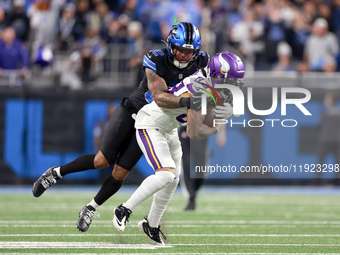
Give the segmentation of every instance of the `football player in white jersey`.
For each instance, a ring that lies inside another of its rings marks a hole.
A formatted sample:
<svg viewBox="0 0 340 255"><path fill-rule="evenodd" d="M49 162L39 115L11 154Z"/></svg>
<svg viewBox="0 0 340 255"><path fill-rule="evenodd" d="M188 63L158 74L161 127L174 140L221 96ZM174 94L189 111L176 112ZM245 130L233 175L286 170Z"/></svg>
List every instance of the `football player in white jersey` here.
<svg viewBox="0 0 340 255"><path fill-rule="evenodd" d="M187 121L187 130L188 136L192 139L207 137L218 132L219 128L217 125L213 127L203 124L204 118L199 107L167 109L160 107L154 102L146 105L137 113L135 125L137 141L149 164L154 169L155 173L146 178L128 200L116 208L114 212L113 224L119 232L123 232L127 221L130 215L137 205L153 195L153 202L148 217L138 223L138 227L150 238L153 244L157 244L164 245L164 242L160 236L160 232L164 236L160 229L159 222L178 184L181 170L181 160L182 154L181 145L178 137L177 128ZM181 97L189 97L194 94L197 99L197 105L201 105L200 99L201 95L197 96L197 92L207 89L217 83L227 83L237 85L243 84L244 68L242 61L235 54L228 52L223 52L214 55L210 60L207 68L201 69L194 74L186 78L174 87L168 92ZM230 94L224 92L218 94L222 99L223 105L217 106L213 110L215 118L224 119L232 116L232 107L228 101Z"/></svg>

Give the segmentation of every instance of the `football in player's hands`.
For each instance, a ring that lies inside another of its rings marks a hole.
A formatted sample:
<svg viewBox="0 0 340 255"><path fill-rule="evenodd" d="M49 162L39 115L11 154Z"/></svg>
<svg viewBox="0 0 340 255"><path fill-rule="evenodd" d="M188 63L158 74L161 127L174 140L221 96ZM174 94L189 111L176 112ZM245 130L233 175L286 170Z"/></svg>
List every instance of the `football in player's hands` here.
<svg viewBox="0 0 340 255"><path fill-rule="evenodd" d="M222 119L226 119L232 116L232 110L233 110L232 106L228 103L225 103L221 106L215 106L214 110L213 108L214 116L217 118Z"/></svg>
<svg viewBox="0 0 340 255"><path fill-rule="evenodd" d="M207 107L207 113L204 117L203 124L204 124L210 127L213 127L214 123L214 121L215 117L213 112L214 106L208 104Z"/></svg>

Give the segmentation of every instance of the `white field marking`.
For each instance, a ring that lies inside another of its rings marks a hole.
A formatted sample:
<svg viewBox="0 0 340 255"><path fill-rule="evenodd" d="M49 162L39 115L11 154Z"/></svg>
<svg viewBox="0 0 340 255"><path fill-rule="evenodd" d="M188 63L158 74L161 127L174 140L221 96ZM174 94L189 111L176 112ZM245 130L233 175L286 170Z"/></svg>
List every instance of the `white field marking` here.
<svg viewBox="0 0 340 255"><path fill-rule="evenodd" d="M250 244L246 243L248 244L172 244L170 245L177 246L284 246L303 247L307 247L311 246L316 247L340 247L340 244L309 244L311 243L303 244Z"/></svg>
<svg viewBox="0 0 340 255"><path fill-rule="evenodd" d="M53 248L72 249L74 248L81 249L141 249L171 248L175 246L275 246L298 247L340 247L340 244L284 244L262 244L256 243L252 244L246 243L248 244L174 244L162 246L153 245L149 244L116 244L101 242L21 242L9 242L0 242L0 249L32 249Z"/></svg>
<svg viewBox="0 0 340 255"><path fill-rule="evenodd" d="M167 236L180 237L340 237L340 234L167 234ZM89 237L110 237L133 236L145 236L145 234L89 234L83 234L78 234L0 234L0 237L59 237L63 236L74 237L82 237L80 238Z"/></svg>
<svg viewBox="0 0 340 255"><path fill-rule="evenodd" d="M278 196L284 200L277 201L277 195L271 198L267 195L259 197L256 196L247 198L241 197L236 196L233 200L232 197L222 200L227 204L236 205L236 206L245 203L249 206L255 206L259 204L268 205L275 205L282 206L284 202L284 204L288 206L297 205L309 206L313 207L318 206L325 206L334 205L335 207L339 207L339 205L334 203L338 196L332 196L332 199L325 201L318 200L315 202L314 196L306 197L307 196L300 197L295 200L290 200L286 197ZM198 201L207 202L221 202L221 196L210 196L208 197L201 197L203 198L198 197ZM329 198L326 195L325 199ZM179 202L182 200L176 200ZM305 200L309 197L310 199Z"/></svg>
<svg viewBox="0 0 340 255"><path fill-rule="evenodd" d="M287 255L287 253L255 253L251 252L253 253L205 253L205 255ZM289 253L289 255L325 255L325 253ZM170 255L176 255L181 254L192 255L196 255L199 253L168 253L168 252L165 254ZM32 253L7 253L7 255L32 255ZM142 255L150 255L150 253L124 253L124 255L137 255L135 254ZM47 255L65 255L65 253L40 253L38 254ZM106 253L104 254L111 255L122 255L122 253ZM67 253L67 255L78 255L81 253ZM163 255L166 253L152 253L152 255ZM86 253L86 255L98 255L98 253ZM339 253L327 253L327 255L339 255Z"/></svg>
<svg viewBox="0 0 340 255"><path fill-rule="evenodd" d="M214 207L214 210L208 209L205 212L205 209L195 212L195 215L200 216L215 215L217 214L227 216L252 216L256 215L260 216L265 215L269 215L266 211L263 211L249 212L253 210L245 211L244 209L239 211L226 211L226 207L222 210L216 210ZM270 215L274 215L278 216L280 215L284 215L288 213L289 215L294 216L294 215L299 216L304 215L304 217L312 217L316 218L323 217L329 217L337 219L340 216L334 213L324 213L298 212L286 211L282 210L272 211L271 210ZM175 213L181 213L184 211L182 210L172 210L168 209L168 212Z"/></svg>
<svg viewBox="0 0 340 255"><path fill-rule="evenodd" d="M195 215L200 216L215 215L217 214L227 216L225 217L232 216L253 216L255 215L260 216L268 214L262 211L255 211L251 209L229 210L223 207L219 209L215 208L212 210L203 208L199 211L195 211ZM271 211L271 214L278 216L282 215L282 219L288 213L290 217L304 215L305 217L314 218L319 218L338 219L339 215L335 213L331 212L321 212L313 213L309 210L299 211L298 212L290 211L287 212L279 208L275 208L277 209ZM184 209L179 209L178 207L174 209L167 208L168 213L182 213ZM62 209L60 207L49 210L45 210L45 212L53 212L57 209L58 210ZM30 211L33 213L37 212L41 212L41 207L34 211ZM77 212L79 210L73 210ZM15 210L16 208L11 209Z"/></svg>
<svg viewBox="0 0 340 255"><path fill-rule="evenodd" d="M90 249L88 248L95 249L148 249L167 248L171 248L174 246L168 245L162 246L158 245L146 244L117 244L101 242L28 242L24 241L14 242L10 241L8 242L0 242L0 249L33 249L40 248L38 249L47 248L56 248L71 249L75 248L80 249Z"/></svg>
<svg viewBox="0 0 340 255"><path fill-rule="evenodd" d="M276 224L272 225L256 225L250 224L230 225L226 224L222 225L218 224L213 226L215 228L255 228L259 229L278 228L289 228L287 229L296 228L340 228L340 225L323 224L319 225L308 225L310 224L302 225L296 225L292 224L280 225ZM52 224L44 225L36 225L32 224L18 225L4 224L0 224L0 227L19 228L75 228L75 224L69 225L50 225ZM199 224L194 224L190 225L164 225L165 228L206 228L207 225ZM91 228L113 228L112 224L108 224L106 225L91 224ZM129 225L125 227L131 228L135 228L135 225Z"/></svg>
<svg viewBox="0 0 340 255"><path fill-rule="evenodd" d="M165 222L168 224L180 224L182 223L189 224L205 225L216 224L270 224L268 225L275 224L281 224L312 225L323 225L321 224L329 225L327 224L336 225L336 224L340 225L340 221L300 221L292 220L294 221L286 220L229 220L196 220L170 220ZM28 224L32 223L37 224L41 223L42 224L49 224L53 223L64 224L75 223L75 221L61 220L50 221L46 220L40 221L42 220L26 220L22 221L12 220L0 220L0 224ZM95 220L95 223L101 223L105 224L109 222L111 223L111 220ZM140 221L130 221L130 225L136 223L136 224Z"/></svg>

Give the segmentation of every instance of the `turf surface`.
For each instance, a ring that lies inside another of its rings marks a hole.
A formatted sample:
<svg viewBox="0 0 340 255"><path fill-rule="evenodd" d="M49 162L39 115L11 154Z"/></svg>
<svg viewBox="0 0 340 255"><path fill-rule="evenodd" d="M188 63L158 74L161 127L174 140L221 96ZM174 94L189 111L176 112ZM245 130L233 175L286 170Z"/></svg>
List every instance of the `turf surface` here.
<svg viewBox="0 0 340 255"><path fill-rule="evenodd" d="M147 214L151 203L151 198L135 209L124 233L118 233L111 223L113 208L126 200L131 193L133 189L124 190L112 198L98 210L102 217L94 220L88 232L82 233L77 230L75 224L78 218L79 211L94 195L96 191L72 190L64 191L53 187L40 198L35 198L27 192L0 192L0 253L16 254L20 253L71 254L99 254L103 253L120 254L233 254L322 254L327 253L340 254L340 192L319 192L315 190L311 192L273 192L269 190L261 192L253 192L251 188L244 190L226 191L222 189L203 190L198 197L197 210L190 212L184 212L185 200L180 192L176 193L167 210L161 223L162 229L167 237L167 246L161 248L150 245L148 239L135 225Z"/></svg>

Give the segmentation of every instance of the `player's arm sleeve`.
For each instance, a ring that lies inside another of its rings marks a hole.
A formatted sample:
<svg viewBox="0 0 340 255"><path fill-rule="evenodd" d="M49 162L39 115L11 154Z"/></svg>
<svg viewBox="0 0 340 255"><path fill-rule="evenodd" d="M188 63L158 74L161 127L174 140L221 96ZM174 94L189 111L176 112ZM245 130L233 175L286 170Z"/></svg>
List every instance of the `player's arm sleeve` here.
<svg viewBox="0 0 340 255"><path fill-rule="evenodd" d="M204 124L203 123L204 118L201 113L200 110L188 109L188 113L187 114L188 118L187 125L187 133L190 139L198 139L207 137L218 132L218 129L214 127L210 127Z"/></svg>
<svg viewBox="0 0 340 255"><path fill-rule="evenodd" d="M168 93L168 90L167 85L164 79L155 73L152 69L146 68L145 71L147 79L148 87L149 90L156 104L160 107L168 108L171 109L175 108L179 108L180 106L179 102L180 98L172 94Z"/></svg>
<svg viewBox="0 0 340 255"><path fill-rule="evenodd" d="M168 87L165 81L161 76L163 71L162 64L163 54L161 50L157 50L153 51L149 51L144 57L143 61L143 65L147 79L148 89L150 92L155 103L160 107L173 109L174 108L179 108L180 106L178 97L174 95L168 93Z"/></svg>

